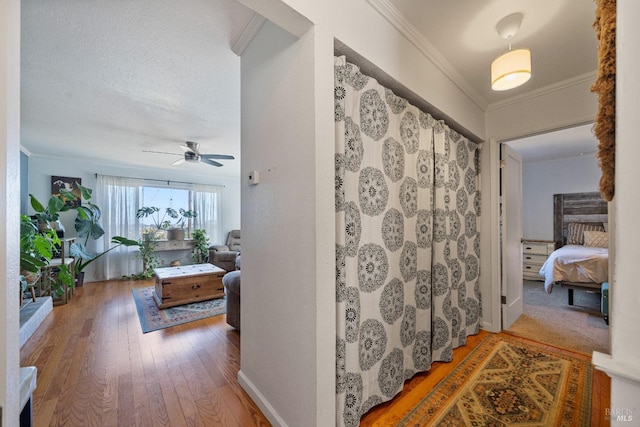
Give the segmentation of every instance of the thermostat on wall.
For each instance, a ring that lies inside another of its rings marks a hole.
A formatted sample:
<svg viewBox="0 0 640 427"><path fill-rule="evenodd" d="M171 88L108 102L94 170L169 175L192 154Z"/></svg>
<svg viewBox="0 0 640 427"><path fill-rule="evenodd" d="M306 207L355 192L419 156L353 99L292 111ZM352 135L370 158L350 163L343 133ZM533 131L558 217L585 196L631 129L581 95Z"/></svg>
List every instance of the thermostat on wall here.
<svg viewBox="0 0 640 427"><path fill-rule="evenodd" d="M248 173L248 181L249 185L257 185L259 182L259 174L257 170L255 170Z"/></svg>

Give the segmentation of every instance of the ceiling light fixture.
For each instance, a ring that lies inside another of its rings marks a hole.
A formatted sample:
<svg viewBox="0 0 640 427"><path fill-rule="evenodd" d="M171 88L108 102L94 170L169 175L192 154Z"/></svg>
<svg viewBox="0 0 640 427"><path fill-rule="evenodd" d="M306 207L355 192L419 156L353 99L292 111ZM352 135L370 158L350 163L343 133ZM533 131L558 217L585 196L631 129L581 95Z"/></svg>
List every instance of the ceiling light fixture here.
<svg viewBox="0 0 640 427"><path fill-rule="evenodd" d="M495 59L491 65L491 77L492 89L496 91L501 91L515 88L523 84L529 80L531 76L531 55L529 49L523 49L511 50L511 38L516 34L520 27L523 19L523 14L519 13L513 13L500 20L496 26L496 30L501 37L508 40L509 46L509 51Z"/></svg>

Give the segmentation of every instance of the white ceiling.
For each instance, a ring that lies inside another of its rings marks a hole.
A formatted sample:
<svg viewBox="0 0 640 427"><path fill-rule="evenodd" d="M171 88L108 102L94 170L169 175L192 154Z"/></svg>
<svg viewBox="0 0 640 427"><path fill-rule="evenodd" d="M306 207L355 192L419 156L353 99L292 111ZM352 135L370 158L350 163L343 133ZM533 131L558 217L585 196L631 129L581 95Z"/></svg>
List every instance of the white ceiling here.
<svg viewBox="0 0 640 427"><path fill-rule="evenodd" d="M592 132L593 124L584 125L533 136L507 142L507 144L516 150L521 156L524 163L531 163L556 159L570 158L580 156L589 156L596 157L598 142Z"/></svg>
<svg viewBox="0 0 640 427"><path fill-rule="evenodd" d="M203 164L170 165L184 155L179 145L187 140L200 142L200 152L240 155L240 58L230 50L254 13L234 0L193 0L188 3L150 0L126 1L115 0L92 2L81 0L22 0L21 113L21 137L23 146L33 153L137 166L153 166L165 168L184 168L197 173L240 176L240 160L223 160L224 167L218 168ZM144 150L177 153L173 155L148 153Z"/></svg>
<svg viewBox="0 0 640 427"><path fill-rule="evenodd" d="M240 59L231 49L252 19L253 12L234 0L194 0L187 3L153 0L88 2L81 0L22 0L21 102L22 145L33 153L141 167L190 168L190 172L226 176L240 176ZM415 29L435 54L434 59L468 95L484 108L564 81L594 75L597 66L595 37L592 28L595 3L589 0L419 0L367 0L384 13L393 14L404 28ZM513 47L531 48L533 77L522 87L506 92L492 92L489 83L489 68L492 60L507 49L506 41L497 36L494 24L512 12L523 12L524 20L520 31L513 40ZM200 164L170 165L182 155L178 145L187 140L199 142L202 153L233 154L238 160L226 160L221 168ZM146 151L167 152L175 155L150 153Z"/></svg>

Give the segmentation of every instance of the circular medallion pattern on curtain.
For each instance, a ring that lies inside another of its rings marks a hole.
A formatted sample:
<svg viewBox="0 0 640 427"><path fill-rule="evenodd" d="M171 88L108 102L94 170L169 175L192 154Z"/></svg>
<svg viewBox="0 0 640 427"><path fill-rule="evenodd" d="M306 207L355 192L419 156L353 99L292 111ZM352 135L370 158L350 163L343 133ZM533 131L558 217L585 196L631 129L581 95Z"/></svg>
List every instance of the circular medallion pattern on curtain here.
<svg viewBox="0 0 640 427"><path fill-rule="evenodd" d="M480 298L478 287L480 241L477 229L480 201L478 189L478 146L427 113L420 110L367 76L343 58L336 58L334 99L335 107L336 302L337 306L336 371L337 426L358 426L361 415L378 404L390 399L400 391L404 381L419 372L428 370L433 361L451 361L453 348L465 344L467 335L479 332Z"/></svg>

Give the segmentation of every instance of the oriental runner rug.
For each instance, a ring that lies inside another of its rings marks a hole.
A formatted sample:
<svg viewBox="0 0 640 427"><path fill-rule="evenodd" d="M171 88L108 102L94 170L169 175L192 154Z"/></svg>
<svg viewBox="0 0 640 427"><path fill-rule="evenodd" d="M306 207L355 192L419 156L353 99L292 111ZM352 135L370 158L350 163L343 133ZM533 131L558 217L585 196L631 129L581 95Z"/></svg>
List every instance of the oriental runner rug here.
<svg viewBox="0 0 640 427"><path fill-rule="evenodd" d="M206 318L226 313L226 298L220 298L162 309L158 309L153 297L154 286L142 288L133 288L132 291L143 333L149 332Z"/></svg>
<svg viewBox="0 0 640 427"><path fill-rule="evenodd" d="M522 426L582 426L590 424L591 389L591 364L589 356L564 350L516 337L492 334L479 344L453 372L446 377L399 422L398 426L495 426L499 425Z"/></svg>

